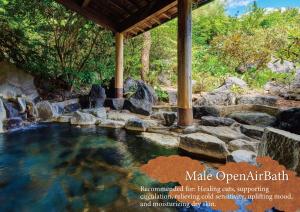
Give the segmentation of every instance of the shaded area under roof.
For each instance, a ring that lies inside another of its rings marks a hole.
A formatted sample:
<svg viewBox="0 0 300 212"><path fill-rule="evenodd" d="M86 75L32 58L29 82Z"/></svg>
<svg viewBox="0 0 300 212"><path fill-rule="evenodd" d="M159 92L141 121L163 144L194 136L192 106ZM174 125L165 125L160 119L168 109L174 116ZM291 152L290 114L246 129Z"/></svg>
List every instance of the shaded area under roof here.
<svg viewBox="0 0 300 212"><path fill-rule="evenodd" d="M151 29L176 17L177 17L177 0L56 0L57 2L87 18L104 27L114 32L122 32L127 37L133 37ZM193 7L197 8L213 0L193 0L194 4Z"/></svg>

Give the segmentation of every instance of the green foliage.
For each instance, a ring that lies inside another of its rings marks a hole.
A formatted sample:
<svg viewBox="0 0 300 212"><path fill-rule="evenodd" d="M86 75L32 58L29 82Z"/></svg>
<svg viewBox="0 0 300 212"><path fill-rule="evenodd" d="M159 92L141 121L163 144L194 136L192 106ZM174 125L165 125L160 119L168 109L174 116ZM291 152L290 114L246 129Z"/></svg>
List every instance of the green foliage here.
<svg viewBox="0 0 300 212"><path fill-rule="evenodd" d="M162 87L157 87L155 90L155 92L157 96L159 101L163 102L167 102L169 101L169 97L168 92L165 91L160 88Z"/></svg>
<svg viewBox="0 0 300 212"><path fill-rule="evenodd" d="M24 68L32 74L48 80L61 81L70 89L101 82L106 82L114 76L115 60L114 35L109 32L69 10L52 0L0 0L0 60L5 59L9 60ZM194 92L210 91L221 85L226 77L230 75L236 75L244 79L254 88L260 88L268 81L273 79L287 83L291 80L293 74L277 74L267 70L266 65L270 60L272 56L300 64L300 15L298 9L289 9L283 12L279 11L267 12L254 4L248 9L248 13L241 16L232 17L227 15L221 2L217 0L212 3L193 11L193 29L192 33L193 45L193 72L192 77L195 82ZM176 86L177 74L177 18L150 31L151 32L150 71L147 78L150 83L159 87L157 77L161 73L170 77L171 82ZM141 52L143 41L143 36L139 36L125 41L124 77L140 78L141 64ZM165 100L165 94L161 89L157 89L158 96ZM234 92L244 92L234 88Z"/></svg>

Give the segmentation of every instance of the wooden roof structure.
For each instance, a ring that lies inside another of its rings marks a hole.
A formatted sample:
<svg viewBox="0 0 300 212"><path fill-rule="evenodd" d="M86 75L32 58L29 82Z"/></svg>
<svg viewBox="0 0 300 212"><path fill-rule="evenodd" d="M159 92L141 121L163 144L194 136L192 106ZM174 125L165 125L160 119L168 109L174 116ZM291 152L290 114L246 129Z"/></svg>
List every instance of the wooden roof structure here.
<svg viewBox="0 0 300 212"><path fill-rule="evenodd" d="M118 32L123 33L125 37L133 37L151 29L176 17L178 12L177 5L177 0L56 0L57 2L87 18L104 27L116 33ZM193 0L194 4L193 7L196 8L212 1L213 0Z"/></svg>

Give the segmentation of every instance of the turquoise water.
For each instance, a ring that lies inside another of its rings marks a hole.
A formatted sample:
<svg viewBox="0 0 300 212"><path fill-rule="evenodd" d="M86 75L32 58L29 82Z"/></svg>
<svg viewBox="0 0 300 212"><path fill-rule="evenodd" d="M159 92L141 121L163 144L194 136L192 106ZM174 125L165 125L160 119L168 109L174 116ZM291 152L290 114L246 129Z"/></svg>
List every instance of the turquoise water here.
<svg viewBox="0 0 300 212"><path fill-rule="evenodd" d="M177 154L177 149L167 149L147 142L138 137L123 130L109 130L97 128L76 128L68 125L54 124L47 124L36 126L25 130L21 130L6 134L0 135L0 211L28 211L32 212L39 211L82 211L86 209L97 212L100 208L104 211L142 211L139 207L139 185L157 186L157 184L139 172L138 167L149 160L161 155L172 155Z"/></svg>

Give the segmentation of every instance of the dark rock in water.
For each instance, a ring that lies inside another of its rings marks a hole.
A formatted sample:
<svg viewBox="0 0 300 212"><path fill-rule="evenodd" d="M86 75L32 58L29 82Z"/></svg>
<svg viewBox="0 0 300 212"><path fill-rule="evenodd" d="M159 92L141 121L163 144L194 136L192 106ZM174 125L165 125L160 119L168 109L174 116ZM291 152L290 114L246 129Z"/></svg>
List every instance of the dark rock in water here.
<svg viewBox="0 0 300 212"><path fill-rule="evenodd" d="M5 111L6 109L7 118L12 118L17 117L19 116L19 112L16 105L14 103L6 101L2 102L4 103Z"/></svg>
<svg viewBox="0 0 300 212"><path fill-rule="evenodd" d="M121 98L107 98L105 101L104 105L105 107L109 107L115 110L122 110L124 105L125 99Z"/></svg>
<svg viewBox="0 0 300 212"><path fill-rule="evenodd" d="M259 105L276 106L278 98L275 96L268 96L258 95L254 96L244 95L246 96L241 96L237 98L237 104L248 104Z"/></svg>
<svg viewBox="0 0 300 212"><path fill-rule="evenodd" d="M233 124L234 122L235 124L235 120L234 120L230 118L217 117L209 116L203 116L201 119L201 124L207 126L229 126Z"/></svg>
<svg viewBox="0 0 300 212"><path fill-rule="evenodd" d="M194 106L193 109L193 117L196 119L202 119L200 118L204 116L208 116L219 117L220 116L220 112L216 107L210 106Z"/></svg>
<svg viewBox="0 0 300 212"><path fill-rule="evenodd" d="M246 112L236 112L229 115L229 118L231 118L242 124L259 126L264 127L271 126L275 123L276 119L275 117L270 115L266 113L254 112L248 112L244 111Z"/></svg>
<svg viewBox="0 0 300 212"><path fill-rule="evenodd" d="M11 118L7 120L5 125L8 131L9 130L10 130L22 127L23 125L23 120L21 118L15 117L17 118Z"/></svg>
<svg viewBox="0 0 300 212"><path fill-rule="evenodd" d="M91 106L94 107L103 107L105 99L106 99L106 95L104 87L103 89L100 85L92 85L92 86L91 90L89 94Z"/></svg>
<svg viewBox="0 0 300 212"><path fill-rule="evenodd" d="M175 122L177 118L177 113L173 112L164 112L163 115L165 124L164 122L164 125L168 126L172 126Z"/></svg>
<svg viewBox="0 0 300 212"><path fill-rule="evenodd" d="M261 139L264 132L264 128L258 126L246 125L242 125L240 128L242 133L252 138L257 139Z"/></svg>
<svg viewBox="0 0 300 212"><path fill-rule="evenodd" d="M279 164L283 165L287 168L296 171L300 175L300 136L289 132L269 127L270 128L266 128L262 139L262 143L259 146L258 155L263 157L266 156L270 157L274 160L278 160Z"/></svg>
<svg viewBox="0 0 300 212"><path fill-rule="evenodd" d="M279 113L276 118L277 118L276 123L273 125L277 128L294 133L300 135L300 108L291 108L293 109L284 110Z"/></svg>

